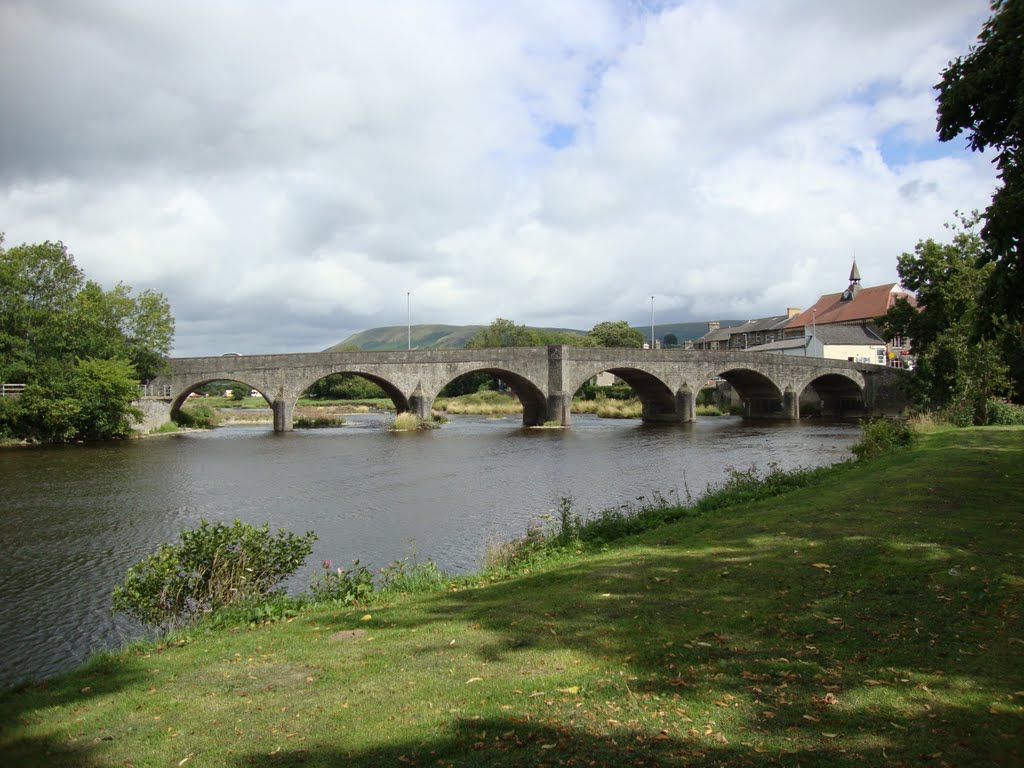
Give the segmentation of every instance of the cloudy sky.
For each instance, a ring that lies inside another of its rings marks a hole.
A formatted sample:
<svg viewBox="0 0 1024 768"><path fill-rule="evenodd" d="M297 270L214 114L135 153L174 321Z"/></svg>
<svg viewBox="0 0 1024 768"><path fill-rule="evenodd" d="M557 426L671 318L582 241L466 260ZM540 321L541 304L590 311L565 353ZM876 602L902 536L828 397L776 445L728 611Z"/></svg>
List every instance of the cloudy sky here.
<svg viewBox="0 0 1024 768"><path fill-rule="evenodd" d="M652 294L658 322L766 316L809 305L822 293L842 289L855 256L866 285L895 281L896 257L925 237L943 238L954 211L985 207L996 182L989 158L968 152L963 138L941 145L935 139L934 86L949 59L968 51L989 11L982 0L349 0L0 0L0 225L8 245L62 239L91 279L163 291L177 319L176 355L320 350L361 329L405 323L409 291L412 323L486 323L500 316L523 324L587 329L604 319L649 323Z"/></svg>

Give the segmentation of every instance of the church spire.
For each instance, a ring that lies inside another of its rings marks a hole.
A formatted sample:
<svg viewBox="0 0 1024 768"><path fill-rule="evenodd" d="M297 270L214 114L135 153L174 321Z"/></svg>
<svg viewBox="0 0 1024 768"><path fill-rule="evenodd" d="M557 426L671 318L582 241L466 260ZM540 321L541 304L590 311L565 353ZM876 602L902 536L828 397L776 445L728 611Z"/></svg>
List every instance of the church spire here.
<svg viewBox="0 0 1024 768"><path fill-rule="evenodd" d="M856 259L854 258L850 274L850 282L848 288L841 294L841 301L851 301L861 289L860 281L861 277L856 263Z"/></svg>

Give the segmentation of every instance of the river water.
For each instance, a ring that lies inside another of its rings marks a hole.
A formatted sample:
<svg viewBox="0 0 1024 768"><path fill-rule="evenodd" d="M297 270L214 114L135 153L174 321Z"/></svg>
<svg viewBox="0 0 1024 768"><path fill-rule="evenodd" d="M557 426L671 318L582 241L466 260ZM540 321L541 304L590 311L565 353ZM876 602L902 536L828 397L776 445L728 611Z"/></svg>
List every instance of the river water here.
<svg viewBox="0 0 1024 768"><path fill-rule="evenodd" d="M860 431L854 426L836 423L747 422L735 417L707 418L690 425L646 426L635 420L607 420L575 414L571 429L522 429L519 418L455 417L438 431L389 433L383 415L350 415L345 428L276 434L267 426L230 427L127 442L0 451L0 575L0 686L72 668L97 649L114 647L138 635L141 628L111 610L111 591L128 567L203 518L213 521L241 520L296 532L314 531L320 536L303 572L293 579L293 590L305 586L323 558L345 566L355 559L377 568L413 553L455 573L478 567L488 543L522 535L530 523L554 509L563 495L573 498L573 510L583 515L655 494L695 495L726 477L726 468L815 466L845 460Z"/></svg>

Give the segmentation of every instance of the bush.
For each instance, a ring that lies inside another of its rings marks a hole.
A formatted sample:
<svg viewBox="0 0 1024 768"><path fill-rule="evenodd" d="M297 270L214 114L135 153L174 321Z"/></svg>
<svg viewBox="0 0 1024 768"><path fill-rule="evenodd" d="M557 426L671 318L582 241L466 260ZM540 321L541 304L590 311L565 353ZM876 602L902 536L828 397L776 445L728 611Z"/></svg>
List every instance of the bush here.
<svg viewBox="0 0 1024 768"><path fill-rule="evenodd" d="M900 421L883 418L879 418L863 423L862 428L863 433L861 440L856 444L851 449L858 459L862 460L872 458L912 443L916 434L908 421Z"/></svg>
<svg viewBox="0 0 1024 768"><path fill-rule="evenodd" d="M129 569L122 583L115 587L113 593L114 608L150 625L166 630L194 622L196 618L233 603L256 602L277 593L279 584L298 569L311 552L316 536L312 531L300 536L281 530L272 535L267 524L257 527L236 520L230 525L202 520L198 528L182 531L178 544L164 544L156 552Z"/></svg>
<svg viewBox="0 0 1024 768"><path fill-rule="evenodd" d="M576 392L576 397L583 400L593 400L603 398L622 400L628 400L635 397L635 393L630 385L621 381L619 381L611 385L605 385L585 384Z"/></svg>
<svg viewBox="0 0 1024 768"><path fill-rule="evenodd" d="M451 577L439 568L431 559L422 563L418 562L414 555L394 562L390 565L381 568L379 577L381 591L396 593L413 593L438 590L446 585Z"/></svg>
<svg viewBox="0 0 1024 768"><path fill-rule="evenodd" d="M332 572L333 563L329 560L323 560L322 565L325 572L314 578L310 585L309 590L316 601L336 601L346 604L365 603L374 591L373 577L370 571L356 559L351 570L338 568Z"/></svg>
<svg viewBox="0 0 1024 768"><path fill-rule="evenodd" d="M194 405L190 405L186 408L181 408L178 413L176 419L179 426L191 428L210 428L216 426L220 423L220 417L218 412L208 404L204 403Z"/></svg>
<svg viewBox="0 0 1024 768"><path fill-rule="evenodd" d="M993 399L988 402L988 423L994 425L1024 425L1024 406L1014 404L1001 400Z"/></svg>

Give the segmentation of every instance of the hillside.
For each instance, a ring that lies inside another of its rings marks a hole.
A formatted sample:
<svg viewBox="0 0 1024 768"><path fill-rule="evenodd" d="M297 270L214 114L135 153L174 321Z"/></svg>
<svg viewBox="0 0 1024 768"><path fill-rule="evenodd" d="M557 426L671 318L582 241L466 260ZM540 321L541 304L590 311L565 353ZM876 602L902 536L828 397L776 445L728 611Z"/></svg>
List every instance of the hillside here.
<svg viewBox="0 0 1024 768"><path fill-rule="evenodd" d="M470 338L485 326L469 325L460 326L435 324L437 325L415 325L411 327L413 348L426 349L462 348ZM387 326L365 330L352 335L324 351L335 351L346 346L355 345L366 351L391 350L407 349L409 328L405 326Z"/></svg>
<svg viewBox="0 0 1024 768"><path fill-rule="evenodd" d="M426 324L412 326L412 348L417 349L442 349L463 348L471 337L486 326L480 325L461 325ZM365 351L400 350L407 348L409 330L407 326L386 326L366 330L351 335L323 351L336 351L347 346L354 345ZM662 323L655 325L655 336L661 340L668 334L674 334L680 344L699 337L707 333L707 322ZM742 324L745 320L721 320L721 327L732 327ZM644 334L645 339L649 338L650 326L633 326ZM588 330L543 328L543 330L573 331L584 335Z"/></svg>

